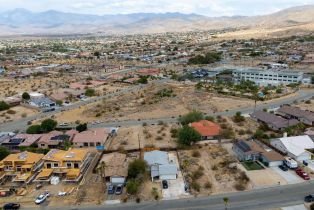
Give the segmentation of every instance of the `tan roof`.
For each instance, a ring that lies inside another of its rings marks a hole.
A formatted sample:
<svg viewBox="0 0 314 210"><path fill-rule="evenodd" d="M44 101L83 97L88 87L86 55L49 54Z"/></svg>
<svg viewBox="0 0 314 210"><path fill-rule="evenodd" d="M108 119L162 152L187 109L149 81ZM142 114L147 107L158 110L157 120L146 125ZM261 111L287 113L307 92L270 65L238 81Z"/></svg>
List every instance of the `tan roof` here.
<svg viewBox="0 0 314 210"><path fill-rule="evenodd" d="M42 171L37 175L36 179L41 178L46 178L50 177L51 173L52 175L53 169L42 169Z"/></svg>
<svg viewBox="0 0 314 210"><path fill-rule="evenodd" d="M266 157L269 161L277 161L284 160L284 157L280 154L277 152L273 150L268 152L263 152L262 155Z"/></svg>
<svg viewBox="0 0 314 210"><path fill-rule="evenodd" d="M67 175L66 173L67 178L72 179L73 179L77 178L80 174L80 169L68 169Z"/></svg>
<svg viewBox="0 0 314 210"><path fill-rule="evenodd" d="M105 175L106 177L115 176L121 176L126 177L128 172L128 164L126 160L126 155L124 154L119 153L115 152L116 153L104 154L100 161L98 165L98 169L99 168L101 167L101 163L104 162L105 164Z"/></svg>
<svg viewBox="0 0 314 210"><path fill-rule="evenodd" d="M43 160L59 162L66 161L83 161L88 153L88 150L85 149L71 148L67 151L55 149L50 150L43 158Z"/></svg>
<svg viewBox="0 0 314 210"><path fill-rule="evenodd" d="M105 143L106 140L110 132L110 129L106 128L94 128L96 129L92 129L85 131L84 131L75 135L74 139L73 137L73 142L76 143L93 142L98 142Z"/></svg>
<svg viewBox="0 0 314 210"><path fill-rule="evenodd" d="M39 154L25 151L25 152L13 154L11 154L1 161L0 164L1 166L3 163L4 162L24 162L24 164L34 164L40 161L44 156L43 154Z"/></svg>

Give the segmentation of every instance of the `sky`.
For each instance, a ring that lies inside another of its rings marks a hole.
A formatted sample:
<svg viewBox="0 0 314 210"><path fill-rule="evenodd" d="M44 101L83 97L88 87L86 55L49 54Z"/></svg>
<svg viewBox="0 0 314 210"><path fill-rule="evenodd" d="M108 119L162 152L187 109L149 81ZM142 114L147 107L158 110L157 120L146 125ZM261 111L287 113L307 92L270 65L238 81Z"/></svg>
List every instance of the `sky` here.
<svg viewBox="0 0 314 210"><path fill-rule="evenodd" d="M314 0L0 0L0 12L11 10L18 8L22 8L36 12L51 10L56 10L66 12L103 15L104 14L124 14L144 12L147 13L162 13L169 12L192 13L204 15L212 17L241 15L248 16L268 14L290 7L303 5L314 4Z"/></svg>

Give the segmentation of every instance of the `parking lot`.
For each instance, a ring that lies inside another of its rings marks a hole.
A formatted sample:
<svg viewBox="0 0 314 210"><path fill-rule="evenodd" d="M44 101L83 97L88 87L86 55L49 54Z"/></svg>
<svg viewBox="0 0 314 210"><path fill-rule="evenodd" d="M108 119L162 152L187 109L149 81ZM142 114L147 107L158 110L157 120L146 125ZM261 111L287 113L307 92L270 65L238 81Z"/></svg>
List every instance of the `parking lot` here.
<svg viewBox="0 0 314 210"><path fill-rule="evenodd" d="M279 175L285 179L288 184L292 184L299 183L303 181L303 179L298 176L293 170L283 171L279 168L277 167L272 167L271 170L272 170Z"/></svg>

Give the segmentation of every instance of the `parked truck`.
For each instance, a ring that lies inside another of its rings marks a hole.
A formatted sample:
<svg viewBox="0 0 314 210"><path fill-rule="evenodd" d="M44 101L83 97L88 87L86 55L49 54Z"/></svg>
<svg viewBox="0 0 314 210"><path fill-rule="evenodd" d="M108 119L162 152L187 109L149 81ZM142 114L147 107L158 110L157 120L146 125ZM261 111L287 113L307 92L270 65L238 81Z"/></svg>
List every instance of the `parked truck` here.
<svg viewBox="0 0 314 210"><path fill-rule="evenodd" d="M288 168L293 169L299 168L298 167L298 166L297 162L293 159L289 157L286 157L284 161L284 163Z"/></svg>

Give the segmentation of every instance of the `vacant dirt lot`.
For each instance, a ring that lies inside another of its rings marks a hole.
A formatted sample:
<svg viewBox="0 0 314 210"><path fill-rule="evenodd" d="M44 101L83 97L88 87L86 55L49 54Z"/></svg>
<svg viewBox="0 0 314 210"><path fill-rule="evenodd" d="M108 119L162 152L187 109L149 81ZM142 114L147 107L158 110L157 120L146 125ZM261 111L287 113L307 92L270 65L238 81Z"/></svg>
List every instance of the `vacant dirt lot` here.
<svg viewBox="0 0 314 210"><path fill-rule="evenodd" d="M15 106L17 107L13 107L8 110L0 112L0 123L4 123L13 120L17 120L21 118L33 115L37 113L38 113L38 111L34 109L27 108L22 106Z"/></svg>

